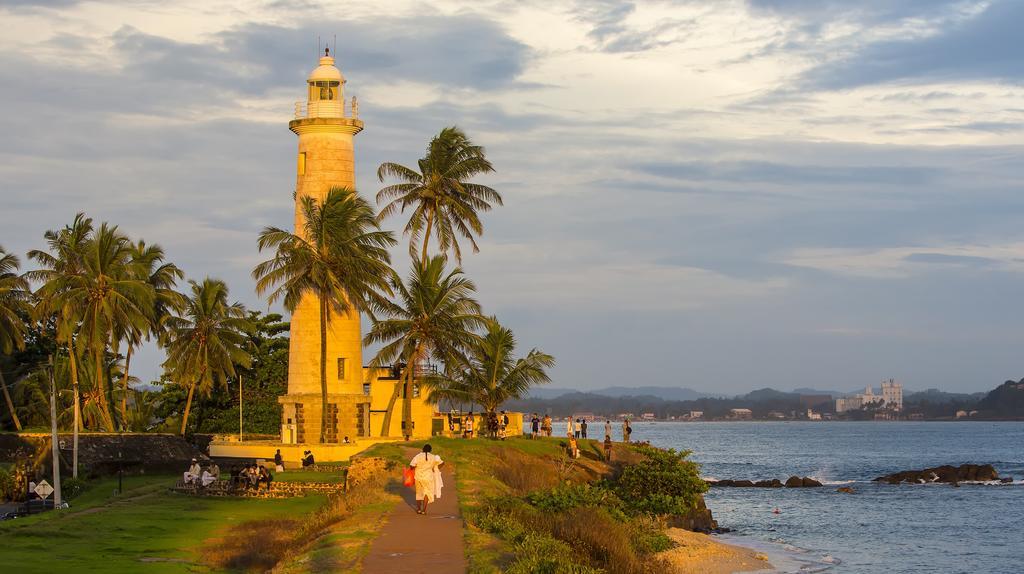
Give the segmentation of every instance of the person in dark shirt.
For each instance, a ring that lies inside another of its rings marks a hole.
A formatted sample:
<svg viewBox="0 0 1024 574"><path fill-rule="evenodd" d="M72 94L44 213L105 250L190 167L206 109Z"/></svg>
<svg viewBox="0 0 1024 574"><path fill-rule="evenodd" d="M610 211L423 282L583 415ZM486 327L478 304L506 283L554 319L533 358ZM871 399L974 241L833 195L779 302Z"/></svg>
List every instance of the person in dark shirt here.
<svg viewBox="0 0 1024 574"><path fill-rule="evenodd" d="M580 426L580 431L582 440L583 439L587 439L587 422L585 419L581 419Z"/></svg>
<svg viewBox="0 0 1024 574"><path fill-rule="evenodd" d="M540 425L541 421L537 414L538 413L533 413L531 420L531 438L536 438L539 433Z"/></svg>

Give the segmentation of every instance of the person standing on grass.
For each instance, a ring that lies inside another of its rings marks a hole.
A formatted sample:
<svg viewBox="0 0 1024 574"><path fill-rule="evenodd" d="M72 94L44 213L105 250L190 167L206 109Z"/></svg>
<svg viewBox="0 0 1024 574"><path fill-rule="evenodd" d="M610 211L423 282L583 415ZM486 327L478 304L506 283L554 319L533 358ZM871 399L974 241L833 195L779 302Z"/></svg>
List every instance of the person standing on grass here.
<svg viewBox="0 0 1024 574"><path fill-rule="evenodd" d="M540 420L537 413L533 413L531 420L531 438L535 438L538 436L540 427Z"/></svg>
<svg viewBox="0 0 1024 574"><path fill-rule="evenodd" d="M630 442L630 436L632 431L629 420L628 418L623 420L622 433L623 431L623 442L628 443Z"/></svg>
<svg viewBox="0 0 1024 574"><path fill-rule="evenodd" d="M610 434L607 434L605 438L604 445L605 459L609 462L611 461L611 457L613 444Z"/></svg>
<svg viewBox="0 0 1024 574"><path fill-rule="evenodd" d="M275 469L278 473L284 471L283 461L283 457L280 450L281 449L277 449L275 455L274 454Z"/></svg>
<svg viewBox="0 0 1024 574"><path fill-rule="evenodd" d="M465 421L465 438L473 438L474 426L474 415L471 410Z"/></svg>
<svg viewBox="0 0 1024 574"><path fill-rule="evenodd" d="M440 490L442 486L440 474L440 468L444 463L439 456L432 454L432 448L430 444L425 444L422 452L418 454L410 461L409 465L415 472L415 494L417 502L417 514L426 514L428 504L440 496Z"/></svg>
<svg viewBox="0 0 1024 574"><path fill-rule="evenodd" d="M610 422L610 420L606 420L604 427L606 441L609 441L611 437L612 433L612 425Z"/></svg>
<svg viewBox="0 0 1024 574"><path fill-rule="evenodd" d="M543 418L542 423L542 430L545 436L549 437L552 436L552 420L550 414L546 414Z"/></svg>
<svg viewBox="0 0 1024 574"><path fill-rule="evenodd" d="M583 439L587 439L587 429L588 425L586 419L581 419L580 426L580 437Z"/></svg>
<svg viewBox="0 0 1024 574"><path fill-rule="evenodd" d="M567 420L567 434L569 438L575 438L575 423L574 419L570 416Z"/></svg>

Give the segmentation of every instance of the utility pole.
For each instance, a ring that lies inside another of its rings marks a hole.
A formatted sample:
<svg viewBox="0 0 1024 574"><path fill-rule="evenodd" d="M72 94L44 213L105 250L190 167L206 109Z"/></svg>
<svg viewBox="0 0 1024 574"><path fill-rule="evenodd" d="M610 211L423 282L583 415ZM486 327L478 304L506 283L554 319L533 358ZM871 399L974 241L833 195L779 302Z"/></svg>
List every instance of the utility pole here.
<svg viewBox="0 0 1024 574"><path fill-rule="evenodd" d="M243 411L242 413L243 405L243 387L242 376L240 372L238 376L239 380L239 442L243 442Z"/></svg>
<svg viewBox="0 0 1024 574"><path fill-rule="evenodd" d="M59 509L61 505L61 494L59 449L57 429L56 400L56 389L54 371L53 355L49 355L49 376L51 388L50 407L51 422L52 448L53 483L54 493L54 508Z"/></svg>

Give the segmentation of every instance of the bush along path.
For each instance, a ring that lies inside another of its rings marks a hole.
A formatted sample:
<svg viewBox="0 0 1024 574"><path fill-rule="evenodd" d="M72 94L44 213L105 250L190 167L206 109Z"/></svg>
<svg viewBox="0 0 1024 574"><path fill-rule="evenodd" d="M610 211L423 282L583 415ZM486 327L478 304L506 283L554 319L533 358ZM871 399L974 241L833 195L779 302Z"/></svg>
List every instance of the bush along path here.
<svg viewBox="0 0 1024 574"><path fill-rule="evenodd" d="M466 564L463 540L463 519L460 512L454 473L451 464L445 464L442 468L443 490L441 498L430 504L426 515L416 514L415 491L411 488L401 487L401 500L392 509L363 562L363 572L378 574L460 573L466 571ZM419 450L410 448L405 450L406 460L410 460Z"/></svg>

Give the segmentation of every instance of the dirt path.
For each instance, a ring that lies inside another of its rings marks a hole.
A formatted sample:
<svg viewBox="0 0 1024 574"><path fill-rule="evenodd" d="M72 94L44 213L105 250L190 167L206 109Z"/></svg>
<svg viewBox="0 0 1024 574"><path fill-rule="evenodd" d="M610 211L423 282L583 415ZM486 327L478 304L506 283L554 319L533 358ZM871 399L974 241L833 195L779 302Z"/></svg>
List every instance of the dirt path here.
<svg viewBox="0 0 1024 574"><path fill-rule="evenodd" d="M459 509L453 470L447 464L441 468L444 486L441 498L430 504L426 516L415 513L415 494L412 488L402 487L402 499L391 511L377 538L372 543L368 554L363 561L363 572L367 574L378 574L463 573L466 569L463 539L463 522ZM411 459L418 451L408 448L407 458Z"/></svg>

